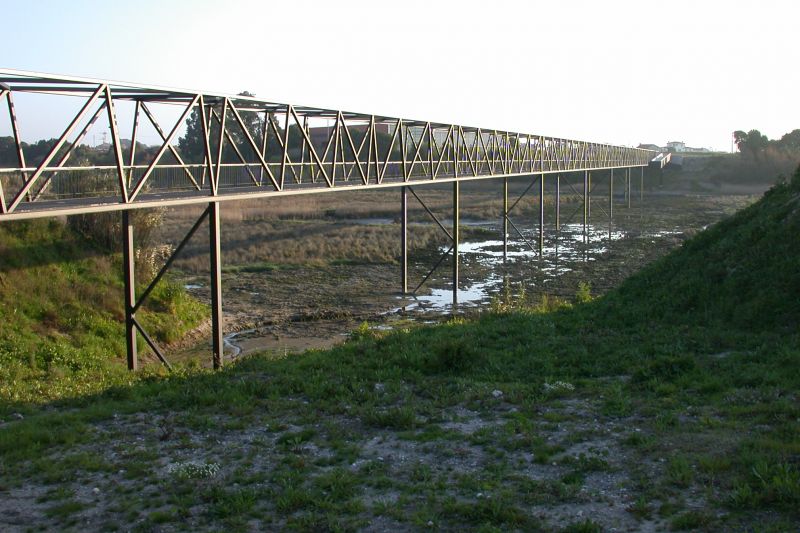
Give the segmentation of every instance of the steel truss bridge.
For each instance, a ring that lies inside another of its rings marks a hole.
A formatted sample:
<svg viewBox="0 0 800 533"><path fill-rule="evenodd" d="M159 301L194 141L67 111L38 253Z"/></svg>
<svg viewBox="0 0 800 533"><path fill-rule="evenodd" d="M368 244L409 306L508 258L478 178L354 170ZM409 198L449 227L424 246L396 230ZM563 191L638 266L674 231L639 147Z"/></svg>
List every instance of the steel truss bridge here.
<svg viewBox="0 0 800 533"><path fill-rule="evenodd" d="M221 367L223 355L220 231L220 204L225 201L394 187L400 189L402 291L408 294L408 196L414 196L449 239L451 246L412 293L417 291L449 255L453 258L453 299L457 304L459 225L459 184L464 181L503 178L503 239L506 252L510 225L526 243L541 253L543 243L545 176L551 176L555 184L556 228L561 227L561 183L564 176L568 192L582 197L583 225L585 233L592 204L592 171L609 171L607 216L613 219L615 170L623 171L628 208L631 200L631 169L640 168L639 194L643 191L644 170L658 154L654 151L546 136L270 102L256 98L12 70L0 70L0 126L6 118L13 138L15 166L0 168L0 221L115 211L121 212L127 358L130 370L138 367L137 331L164 365L170 366L161 349L135 318L138 310L192 236L207 219L209 228L213 366ZM137 296L134 267L135 247L130 210L207 203L206 209L152 281ZM27 161L15 101L34 98L45 108L71 113L71 118L36 161ZM539 246L529 242L508 215L537 183L539 195ZM453 189L453 224L450 231L414 191L418 186L451 182ZM108 165L92 164L78 156L88 134L98 128L110 132ZM508 183L514 177L532 178L525 192L510 205ZM157 149L149 149L137 141L145 128L159 137ZM179 149L177 140L191 135L194 149ZM568 181L572 173L580 173L582 180ZM131 128L124 140L121 123Z"/></svg>

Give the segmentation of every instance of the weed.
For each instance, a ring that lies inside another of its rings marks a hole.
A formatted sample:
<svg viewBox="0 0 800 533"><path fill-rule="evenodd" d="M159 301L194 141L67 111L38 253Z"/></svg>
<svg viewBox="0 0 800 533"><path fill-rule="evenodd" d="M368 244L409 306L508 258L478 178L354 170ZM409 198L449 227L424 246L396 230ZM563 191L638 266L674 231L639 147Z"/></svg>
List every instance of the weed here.
<svg viewBox="0 0 800 533"><path fill-rule="evenodd" d="M709 526L713 520L708 514L698 511L688 511L673 518L670 522L670 528L673 530L695 530Z"/></svg>
<svg viewBox="0 0 800 533"><path fill-rule="evenodd" d="M581 304L590 302L593 298L591 294L591 287L589 282L579 281L577 287L574 298L574 300L577 304Z"/></svg>
<svg viewBox="0 0 800 533"><path fill-rule="evenodd" d="M81 511L86 508L86 505L76 500L69 500L57 504L47 508L44 511L45 516L54 518L60 521L64 521L68 517Z"/></svg>
<svg viewBox="0 0 800 533"><path fill-rule="evenodd" d="M649 519L652 515L652 509L646 497L642 495L637 498L634 503L627 508L628 512L635 516L640 520L645 519Z"/></svg>
<svg viewBox="0 0 800 533"><path fill-rule="evenodd" d="M693 480L694 476L692 466L686 458L681 456L677 456L670 459L667 466L666 471L667 480L674 485L681 487L688 487Z"/></svg>
<svg viewBox="0 0 800 533"><path fill-rule="evenodd" d="M414 410L409 407L398 407L384 410L375 408L370 408L365 410L362 415L362 419L365 424L369 426L399 430L407 430L414 429L417 425L417 418Z"/></svg>
<svg viewBox="0 0 800 533"><path fill-rule="evenodd" d="M564 533L601 533L603 529L600 524L589 519L585 519L584 521L578 522L573 523L566 526L561 530Z"/></svg>

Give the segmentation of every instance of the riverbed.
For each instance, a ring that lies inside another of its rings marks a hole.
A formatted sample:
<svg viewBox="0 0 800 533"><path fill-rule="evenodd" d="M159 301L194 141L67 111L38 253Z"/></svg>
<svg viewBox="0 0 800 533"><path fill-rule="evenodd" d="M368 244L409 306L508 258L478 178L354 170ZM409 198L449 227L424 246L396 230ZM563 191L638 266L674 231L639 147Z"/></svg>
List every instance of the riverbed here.
<svg viewBox="0 0 800 533"><path fill-rule="evenodd" d="M241 270L223 275L223 308L225 316L225 357L230 359L261 351L282 356L315 348L327 348L348 339L349 333L366 322L369 328L385 330L445 320L455 314L475 314L487 310L495 299L524 294L529 301L536 301L544 295L572 300L580 282L589 284L593 295L603 294L648 263L665 254L702 229L756 200L754 196L686 196L655 194L627 209L622 201L614 210L614 220L609 224L607 213L595 207L585 233L580 212L566 219L572 209L562 209L563 222L557 230L551 220L546 220L543 250L538 251L538 221L512 217L524 240L515 232L509 235L508 249L504 258L501 223L497 220L469 219L472 238L459 244L460 277L454 305L452 277L452 257L447 257L415 295L401 295L400 263L326 263L322 257L318 264L283 265L279 268ZM410 250L408 288L413 291L450 244ZM173 360L199 359L205 365L210 359L207 327L196 332L193 343L174 351ZM178 278L192 295L206 302L210 299L208 281L203 276L184 274ZM351 219L346 224L395 227L399 235L399 225L390 218Z"/></svg>

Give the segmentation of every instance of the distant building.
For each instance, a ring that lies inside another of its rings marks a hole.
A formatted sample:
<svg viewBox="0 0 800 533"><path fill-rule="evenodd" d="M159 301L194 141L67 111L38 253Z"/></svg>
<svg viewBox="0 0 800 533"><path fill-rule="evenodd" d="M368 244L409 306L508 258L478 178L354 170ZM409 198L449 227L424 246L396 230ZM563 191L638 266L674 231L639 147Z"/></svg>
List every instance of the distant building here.
<svg viewBox="0 0 800 533"><path fill-rule="evenodd" d="M312 142L316 146L326 146L328 141L335 131L335 125L329 126L309 127L309 136ZM353 140L357 142L360 141L362 135L369 128L368 124L347 125L348 130L352 137L357 131L358 135ZM375 128L377 133L389 134L394 131L394 127L388 123L377 122Z"/></svg>
<svg viewBox="0 0 800 533"><path fill-rule="evenodd" d="M707 148L701 148L689 147L685 145L685 142L679 141L671 141L666 144L666 146L659 146L654 144L644 143L638 145L638 148L661 152L682 153L708 153L712 151Z"/></svg>
<svg viewBox="0 0 800 533"><path fill-rule="evenodd" d="M663 151L665 150L661 147L657 145L653 144L646 144L642 143L644 144L639 144L637 148L641 149L657 151Z"/></svg>
<svg viewBox="0 0 800 533"><path fill-rule="evenodd" d="M674 152L686 152L686 146L684 142L680 141L671 141L667 143L667 150Z"/></svg>

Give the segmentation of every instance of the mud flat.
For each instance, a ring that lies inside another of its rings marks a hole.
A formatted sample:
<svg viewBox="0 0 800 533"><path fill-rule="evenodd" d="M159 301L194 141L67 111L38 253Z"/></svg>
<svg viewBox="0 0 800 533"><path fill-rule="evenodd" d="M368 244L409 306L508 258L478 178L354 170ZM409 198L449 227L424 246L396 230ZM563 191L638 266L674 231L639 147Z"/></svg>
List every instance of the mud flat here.
<svg viewBox="0 0 800 533"><path fill-rule="evenodd" d="M584 236L580 212L565 221L575 206L563 206L561 231L546 223L544 247L541 255L513 233L510 237L507 258L504 263L500 223L496 220L471 219L466 241L460 244L460 278L457 306L453 306L451 260L446 259L415 296L400 295L400 268L397 262L364 263L328 261L324 256L314 263L271 265L265 267L225 264L230 270L222 276L227 358L265 351L281 355L313 348L326 348L345 340L357 327L388 329L445 319L454 314L477 313L491 305L492 298L523 294L534 301L545 295L572 299L580 282L588 282L594 295L605 293L635 271L674 248L696 232L756 200L754 196L694 196L654 195L629 209L621 203L615 206L613 224L609 226L604 201L595 198L590 227ZM409 288L414 289L448 247L430 242L410 252ZM200 331L192 345L179 350L178 359L199 358L204 364L208 358L209 342L207 332ZM195 297L209 302L209 288L204 276L185 273L179 279ZM390 219L368 218L348 221L351 226L382 226L388 235L399 233L399 225ZM531 244L539 237L535 219L526 216L511 217Z"/></svg>

